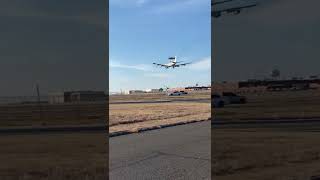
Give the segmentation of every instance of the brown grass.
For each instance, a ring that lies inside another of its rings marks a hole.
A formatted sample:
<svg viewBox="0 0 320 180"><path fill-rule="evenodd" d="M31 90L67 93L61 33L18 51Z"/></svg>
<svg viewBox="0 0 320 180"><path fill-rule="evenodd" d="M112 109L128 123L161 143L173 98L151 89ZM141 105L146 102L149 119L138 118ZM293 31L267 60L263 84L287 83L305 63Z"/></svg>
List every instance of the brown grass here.
<svg viewBox="0 0 320 180"><path fill-rule="evenodd" d="M320 90L310 90L306 91L269 92L258 94L243 94L248 98L248 103L243 105L228 105L224 108L218 109L214 109L215 117L219 119L231 119L235 120L244 119L258 119L267 118L271 119L296 118L305 118L320 117L320 102Z"/></svg>
<svg viewBox="0 0 320 180"><path fill-rule="evenodd" d="M56 179L63 180L85 180L89 179L98 180L105 180L107 177L107 147L107 133L103 134L84 134L62 134L40 135L23 135L1 136L0 141L1 148L0 149L0 175L1 179L24 180L31 180L35 179L52 180Z"/></svg>
<svg viewBox="0 0 320 180"><path fill-rule="evenodd" d="M168 100L187 99L205 99L210 98L211 91L209 90L205 90L207 91L196 91L192 92L192 91L186 96L168 96L164 93L150 93L140 94L120 95L113 95L109 97L109 101L110 103L117 102L125 102L130 101L128 102L135 101L133 102L146 101L159 101Z"/></svg>
<svg viewBox="0 0 320 180"><path fill-rule="evenodd" d="M212 142L212 176L221 180L234 179L244 180L248 179L255 180L272 180L310 179L311 175L319 175L320 171L320 146L318 142L319 133L299 131L292 132L284 130L280 131L276 131L260 129L246 131L245 129L241 131L232 129L214 129L212 132L213 141Z"/></svg>
<svg viewBox="0 0 320 180"><path fill-rule="evenodd" d="M295 180L310 179L311 176L320 175L320 145L318 142L320 136L319 131L310 131L301 127L297 127L293 129L287 128L278 129L255 128L242 129L214 128L212 132L212 175L213 179L229 180L230 179L245 180ZM248 103L243 105L228 105L224 108L218 109L213 109L216 119L234 120L249 119L259 120L264 118L269 119L302 118L307 118L320 117L320 90L309 90L305 91L269 92L244 94L248 99Z"/></svg>
<svg viewBox="0 0 320 180"><path fill-rule="evenodd" d="M211 110L210 109L210 103L181 102L183 103L159 103L153 104L155 103L149 104L118 104L110 105L109 126L113 126L121 124L128 124L137 122L141 122L159 120L163 120L175 118L184 118L188 116L195 115L210 114Z"/></svg>
<svg viewBox="0 0 320 180"><path fill-rule="evenodd" d="M120 131L128 131L135 132L142 128L148 128L156 126L172 124L184 122L207 120L211 116L210 91L206 91L204 92L199 92L189 93L188 95L179 97L169 97L165 95L161 94L154 94L132 95L124 95L114 96L115 99L111 100L111 104L109 105L109 133ZM123 102L160 101L164 100L172 100L172 102L146 103L112 104L114 102ZM183 102L173 101L179 98L190 100L205 99L209 100L207 101L200 102L192 101Z"/></svg>
<svg viewBox="0 0 320 180"><path fill-rule="evenodd" d="M207 120L211 115L211 109L210 103L181 102L183 103L172 103L132 104L120 104L110 105L109 126L110 124L109 133L120 131L130 131L135 132L142 128L148 128L156 126L172 124L184 122Z"/></svg>
<svg viewBox="0 0 320 180"><path fill-rule="evenodd" d="M17 126L41 126L64 125L76 125L99 124L105 124L107 115L106 107L107 107L106 103L83 103L79 104L57 104L53 105L47 104L43 104L39 106L35 104L17 105L0 105L0 127Z"/></svg>

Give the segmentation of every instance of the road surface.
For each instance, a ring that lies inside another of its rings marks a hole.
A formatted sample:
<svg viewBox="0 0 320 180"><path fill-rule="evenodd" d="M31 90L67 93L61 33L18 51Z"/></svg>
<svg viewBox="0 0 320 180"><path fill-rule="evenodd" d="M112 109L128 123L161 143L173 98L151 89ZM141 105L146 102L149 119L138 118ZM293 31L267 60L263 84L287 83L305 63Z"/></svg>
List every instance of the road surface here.
<svg viewBox="0 0 320 180"><path fill-rule="evenodd" d="M111 180L125 180L129 179L133 180L156 179L162 180L197 179L211 179L211 130L210 121L190 124L149 131L143 133L127 135L109 138L109 176Z"/></svg>

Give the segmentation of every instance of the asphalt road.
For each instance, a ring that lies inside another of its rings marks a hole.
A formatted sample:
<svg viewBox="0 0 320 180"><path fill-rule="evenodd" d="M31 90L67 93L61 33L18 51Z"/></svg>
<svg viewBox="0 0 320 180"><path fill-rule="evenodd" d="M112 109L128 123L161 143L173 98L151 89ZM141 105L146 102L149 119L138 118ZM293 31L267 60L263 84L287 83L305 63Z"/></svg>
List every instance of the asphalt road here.
<svg viewBox="0 0 320 180"><path fill-rule="evenodd" d="M109 138L109 176L111 180L125 180L129 179L134 180L142 180L146 179L163 180L163 179L170 180L188 179L192 180L203 179L211 179L211 130L210 121L205 121L207 122L196 123L185 125L177 126L156 130L148 131L143 133L127 135Z"/></svg>

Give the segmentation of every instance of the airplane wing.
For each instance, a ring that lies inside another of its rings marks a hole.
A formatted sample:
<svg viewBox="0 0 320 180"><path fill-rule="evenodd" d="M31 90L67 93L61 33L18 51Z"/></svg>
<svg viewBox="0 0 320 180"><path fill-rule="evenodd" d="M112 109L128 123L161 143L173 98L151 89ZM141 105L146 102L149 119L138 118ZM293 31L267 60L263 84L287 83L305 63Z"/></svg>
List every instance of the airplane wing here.
<svg viewBox="0 0 320 180"><path fill-rule="evenodd" d="M167 66L163 64L153 63L155 65L165 67Z"/></svg>
<svg viewBox="0 0 320 180"><path fill-rule="evenodd" d="M215 5L222 4L228 2L235 1L233 0L223 0L225 1L212 2L211 5Z"/></svg>
<svg viewBox="0 0 320 180"><path fill-rule="evenodd" d="M220 17L223 12L230 13L232 13L239 14L242 9L249 8L256 6L258 5L256 4L250 4L252 5L241 6L237 7L229 8L218 10L216 10L212 11L212 16L215 17Z"/></svg>
<svg viewBox="0 0 320 180"><path fill-rule="evenodd" d="M181 63L183 64L178 64L174 66L180 67L178 66L185 66L189 64L192 64L190 63Z"/></svg>

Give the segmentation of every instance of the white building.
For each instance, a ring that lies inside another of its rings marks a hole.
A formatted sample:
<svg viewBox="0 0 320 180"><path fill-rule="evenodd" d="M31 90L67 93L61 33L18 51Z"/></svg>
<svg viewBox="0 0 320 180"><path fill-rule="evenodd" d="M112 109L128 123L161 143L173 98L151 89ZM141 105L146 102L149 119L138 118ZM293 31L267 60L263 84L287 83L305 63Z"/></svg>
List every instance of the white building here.
<svg viewBox="0 0 320 180"><path fill-rule="evenodd" d="M60 104L65 102L64 92L60 92L56 93L50 93L48 96L48 103L51 104Z"/></svg>
<svg viewBox="0 0 320 180"><path fill-rule="evenodd" d="M160 92L160 89L147 89L146 92L149 93L156 93Z"/></svg>

